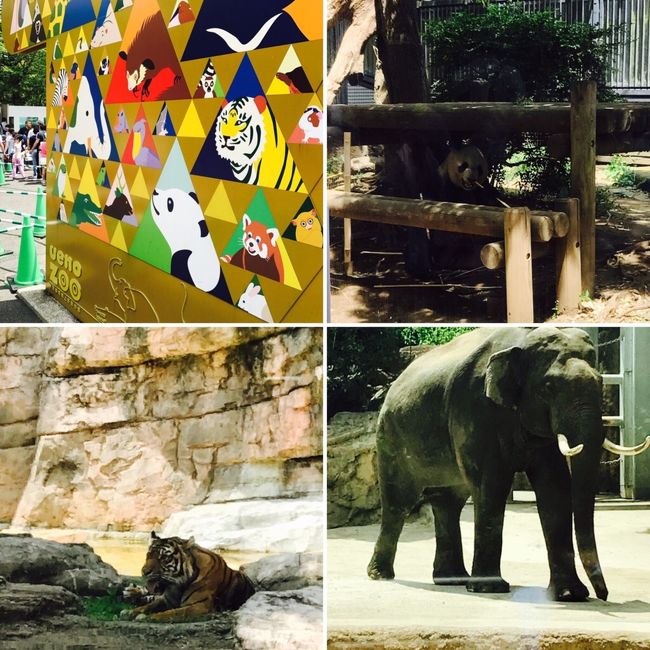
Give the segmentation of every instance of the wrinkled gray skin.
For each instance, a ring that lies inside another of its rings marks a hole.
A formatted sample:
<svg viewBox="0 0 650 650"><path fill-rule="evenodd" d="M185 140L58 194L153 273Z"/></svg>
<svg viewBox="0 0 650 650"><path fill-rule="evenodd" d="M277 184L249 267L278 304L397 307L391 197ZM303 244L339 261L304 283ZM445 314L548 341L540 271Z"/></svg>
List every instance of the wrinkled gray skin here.
<svg viewBox="0 0 650 650"><path fill-rule="evenodd" d="M382 510L381 531L367 572L372 579L392 579L395 551L406 515L422 497L431 503L435 517L436 547L432 578L436 584L464 585L472 592L508 592L510 586L501 576L500 566L505 505L516 471L525 471L536 493L538 510L546 542L550 572L549 596L561 601L580 601L588 598L588 591L576 575L572 531L573 518L580 557L598 598L608 599L595 543L593 523L595 491L604 432L601 417L602 379L595 369L595 350L587 334L580 329L530 328L477 329L416 359L390 387L379 417L377 444ZM474 501L475 541L471 577L463 563L459 521L461 511L469 495ZM571 458L571 473L556 441L559 433L566 435L571 447L584 443L583 452Z"/></svg>

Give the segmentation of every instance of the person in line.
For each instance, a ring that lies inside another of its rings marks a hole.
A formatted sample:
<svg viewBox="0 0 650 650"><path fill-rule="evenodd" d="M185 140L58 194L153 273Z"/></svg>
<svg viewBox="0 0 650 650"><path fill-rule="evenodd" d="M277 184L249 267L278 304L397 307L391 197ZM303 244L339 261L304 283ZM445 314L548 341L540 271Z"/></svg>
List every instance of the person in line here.
<svg viewBox="0 0 650 650"><path fill-rule="evenodd" d="M23 180L26 178L25 175L24 163L25 157L25 152L23 148L23 142L22 138L16 138L14 145L14 151L12 160L13 170L12 180L16 179L19 171Z"/></svg>

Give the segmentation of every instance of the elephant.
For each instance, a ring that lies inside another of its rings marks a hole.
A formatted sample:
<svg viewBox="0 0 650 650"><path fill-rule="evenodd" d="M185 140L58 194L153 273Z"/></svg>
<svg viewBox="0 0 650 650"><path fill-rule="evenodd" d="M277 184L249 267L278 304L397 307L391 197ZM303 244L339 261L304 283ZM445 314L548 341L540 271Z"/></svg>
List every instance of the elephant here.
<svg viewBox="0 0 650 650"><path fill-rule="evenodd" d="M584 601L590 593L576 573L572 529L574 523L580 558L598 599L607 600L608 592L600 565L594 533L594 504L601 449L624 455L638 454L650 446L650 437L635 447L623 447L605 439L601 410L602 378L595 368L596 353L588 334L580 329L544 327L536 328L478 328L422 355L406 368L388 390L377 423L377 454L381 507L381 528L367 572L371 579L394 579L393 562L406 515L421 501L430 502L434 517L436 548L433 566L433 582L438 585L464 585L469 592L505 593L511 589L500 573L504 511L516 471L525 471L534 490L547 549L550 570L549 597L559 601ZM469 496L474 500L474 552L471 576L464 567L459 517Z"/></svg>

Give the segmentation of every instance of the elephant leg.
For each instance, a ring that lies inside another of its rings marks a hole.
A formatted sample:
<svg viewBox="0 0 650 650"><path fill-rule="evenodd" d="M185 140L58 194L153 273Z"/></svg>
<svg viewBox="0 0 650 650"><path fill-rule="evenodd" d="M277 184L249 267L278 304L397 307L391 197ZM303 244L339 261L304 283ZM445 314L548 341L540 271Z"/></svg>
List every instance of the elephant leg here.
<svg viewBox="0 0 650 650"><path fill-rule="evenodd" d="M560 601L585 601L588 597L588 589L579 579L576 570L572 531L571 480L566 460L553 445L538 451L535 461L526 472L537 497L537 506L546 544L550 571L550 581L548 590L551 597Z"/></svg>
<svg viewBox="0 0 650 650"><path fill-rule="evenodd" d="M372 579L378 580L379 579L389 580L393 579L395 575L393 566L398 540L402 530L407 513L401 509L389 508L382 507L382 515L380 533L374 549L373 555L367 569L368 576Z"/></svg>
<svg viewBox="0 0 650 650"><path fill-rule="evenodd" d="M474 556L471 576L466 587L469 592L490 593L508 593L511 587L501 576L501 559L503 526L506 501L512 485L513 473L506 468L496 465L496 470L486 471L473 491L475 522Z"/></svg>
<svg viewBox="0 0 650 650"><path fill-rule="evenodd" d="M435 522L436 550L433 568L433 582L438 585L466 585L469 577L464 564L460 525L460 515L469 494L465 487L436 488L435 493L427 494L433 510Z"/></svg>
<svg viewBox="0 0 650 650"><path fill-rule="evenodd" d="M407 477L399 476L392 476L392 471L385 471L394 464L390 462L384 466L385 470L382 473L382 464L380 459L380 475L381 503L382 507L380 532L375 546L373 555L367 569L368 576L373 579L382 579L389 580L394 578L394 570L393 565L398 541L407 515L418 499L418 494L416 488Z"/></svg>

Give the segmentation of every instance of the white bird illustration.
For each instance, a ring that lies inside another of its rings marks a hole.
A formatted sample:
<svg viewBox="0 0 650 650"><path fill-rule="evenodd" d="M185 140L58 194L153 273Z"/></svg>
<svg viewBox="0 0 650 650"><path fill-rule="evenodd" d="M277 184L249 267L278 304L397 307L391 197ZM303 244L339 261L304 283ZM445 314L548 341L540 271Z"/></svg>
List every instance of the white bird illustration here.
<svg viewBox="0 0 650 650"><path fill-rule="evenodd" d="M242 52L257 49L271 28L274 23L283 13L279 13L271 18L264 24L253 38L247 43L243 43L234 35L220 28L212 28L205 30L219 36L223 39L228 47L235 52Z"/></svg>

